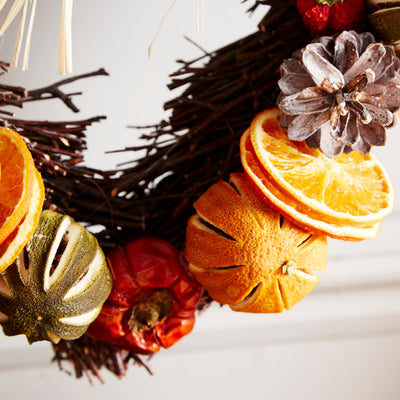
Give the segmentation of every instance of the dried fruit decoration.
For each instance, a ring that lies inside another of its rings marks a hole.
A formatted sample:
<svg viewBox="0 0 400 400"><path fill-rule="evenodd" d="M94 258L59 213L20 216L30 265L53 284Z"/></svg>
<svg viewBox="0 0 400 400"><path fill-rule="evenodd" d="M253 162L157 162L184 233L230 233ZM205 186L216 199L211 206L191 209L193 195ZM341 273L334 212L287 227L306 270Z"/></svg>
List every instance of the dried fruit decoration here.
<svg viewBox="0 0 400 400"><path fill-rule="evenodd" d="M32 155L29 150L23 138L16 132L10 129L4 127L0 127L0 163L1 167L0 186L0 256L6 251L12 241L13 245L8 249L12 252L7 257L0 259L0 272L7 268L16 257L21 248L28 242L30 236L37 225L43 202L43 185L41 176L37 173ZM25 220L29 226L24 233L20 226ZM32 197L37 198L37 201L32 202ZM28 215L29 211L35 216Z"/></svg>
<svg viewBox="0 0 400 400"><path fill-rule="evenodd" d="M250 126L243 134L240 143L240 149L242 164L247 175L265 197L267 202L284 215L294 220L296 224L307 227L311 230L317 230L337 239L350 240L372 239L378 234L382 220L392 211L394 203L394 189L389 176L375 154L363 154L356 152L349 154L342 154L334 158L328 158L318 149L310 149L305 142L296 142L289 139L285 130L279 126L281 114L280 109L272 108L257 114Z"/></svg>
<svg viewBox="0 0 400 400"><path fill-rule="evenodd" d="M186 269L186 263L181 253L169 243L157 238L145 237L128 243L122 248L117 248L111 251L107 256L114 279L112 291L99 316L89 327L88 333L91 337L108 343L118 348L139 354L150 354L158 351L161 346L168 348L184 336L192 331L195 321L195 313L202 295L202 288L189 274Z"/></svg>
<svg viewBox="0 0 400 400"><path fill-rule="evenodd" d="M306 140L309 147L319 147L329 157L334 157L343 152L349 153L354 150L367 155L372 146L383 146L386 140L386 128L394 123L394 114L400 107L400 92L399 59L395 56L394 47L377 43L371 33L360 33L343 31L338 37L323 37L301 49L281 65L281 78L278 83L282 92L277 104L284 114L281 120L281 126L287 129L289 139L296 141Z"/></svg>
<svg viewBox="0 0 400 400"><path fill-rule="evenodd" d="M258 313L280 312L290 308L309 293L319 282L318 276L312 271L325 269L327 257L327 241L324 235L302 229L271 208L257 189L243 173L236 173L230 175L230 183L221 180L209 188L194 204L197 213L190 218L187 227L185 256L189 262L189 269L214 300L229 305L235 311Z"/></svg>
<svg viewBox="0 0 400 400"><path fill-rule="evenodd" d="M397 55L400 56L400 1L372 0L366 0L366 6L368 14L368 19L372 24L383 43L392 45L395 47Z"/></svg>
<svg viewBox="0 0 400 400"><path fill-rule="evenodd" d="M97 316L111 289L111 278L104 255L95 237L88 232L84 227L67 216L47 210L42 213L38 226L29 242L14 262L0 277L0 323L6 336L25 334L30 343L42 340L47 340L56 343L63 339L72 340L81 336L86 330L88 326Z"/></svg>
<svg viewBox="0 0 400 400"><path fill-rule="evenodd" d="M297 8L303 20L305 26L313 35L318 36L335 33L340 31L353 29L357 31L361 29L364 23L365 16L364 11L364 0L297 0Z"/></svg>

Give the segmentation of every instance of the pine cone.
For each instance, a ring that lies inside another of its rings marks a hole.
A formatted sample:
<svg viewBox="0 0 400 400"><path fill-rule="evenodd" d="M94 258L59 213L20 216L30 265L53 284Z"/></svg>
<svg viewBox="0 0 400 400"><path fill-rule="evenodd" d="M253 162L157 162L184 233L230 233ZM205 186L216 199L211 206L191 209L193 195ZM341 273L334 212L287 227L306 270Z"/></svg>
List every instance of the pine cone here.
<svg viewBox="0 0 400 400"><path fill-rule="evenodd" d="M295 53L281 65L281 78L278 83L282 92L278 99L278 106L282 111L281 126L288 130L288 138L295 141L306 140L309 147L319 148L329 157L334 157L343 152L349 153L353 150L368 154L372 146L383 146L386 140L386 128L394 124L394 113L400 108L400 88L399 61L393 47L376 42L372 34L367 32L359 34L353 31L345 31L336 37L321 37Z"/></svg>

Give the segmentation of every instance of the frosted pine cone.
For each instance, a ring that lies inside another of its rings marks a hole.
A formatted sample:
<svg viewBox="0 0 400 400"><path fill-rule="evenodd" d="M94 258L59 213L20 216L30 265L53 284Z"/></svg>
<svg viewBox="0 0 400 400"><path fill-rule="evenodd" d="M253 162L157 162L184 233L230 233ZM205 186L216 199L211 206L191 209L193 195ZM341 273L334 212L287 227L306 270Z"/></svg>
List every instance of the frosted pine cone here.
<svg viewBox="0 0 400 400"><path fill-rule="evenodd" d="M296 141L306 140L309 147L318 147L329 157L334 157L342 152L349 153L354 150L367 154L373 146L383 146L386 140L386 128L394 124L394 113L400 108L400 92L399 59L395 56L394 47L376 43L372 34L345 31L336 37L322 37L297 52L281 65L281 78L278 85L282 91L277 103L282 112L281 126L287 129L289 139Z"/></svg>

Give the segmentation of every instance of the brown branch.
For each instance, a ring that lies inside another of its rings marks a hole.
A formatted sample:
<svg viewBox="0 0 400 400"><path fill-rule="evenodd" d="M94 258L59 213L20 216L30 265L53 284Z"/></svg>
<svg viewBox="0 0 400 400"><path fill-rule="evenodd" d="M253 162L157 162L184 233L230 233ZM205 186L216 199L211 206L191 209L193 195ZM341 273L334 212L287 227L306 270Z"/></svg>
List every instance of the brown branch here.
<svg viewBox="0 0 400 400"><path fill-rule="evenodd" d="M27 95L21 100L24 102L34 101L52 98L58 98L63 101L66 106L75 112L79 112L79 109L72 103L71 96L78 93L70 94L66 94L60 90L60 86L62 86L85 78L103 75L109 76L108 75L104 68L100 68L99 70L92 72L74 76L59 81L50 85L37 89L28 91Z"/></svg>
<svg viewBox="0 0 400 400"><path fill-rule="evenodd" d="M72 375L72 373L68 368L72 366L76 378L80 378L85 375L91 384L93 384L92 377L97 379L104 385L105 381L100 370L105 369L109 371L119 378L125 377L129 363L132 359L135 364L144 367L148 373L152 375L153 373L149 365L138 355L123 351L99 341L92 339L86 335L80 338L73 341L66 341L62 340L57 344L53 344L54 355L53 362L57 362L60 370Z"/></svg>
<svg viewBox="0 0 400 400"><path fill-rule="evenodd" d="M164 109L172 111L169 119L149 128L147 133L140 136L144 142L135 148L126 147L125 151L145 150L145 155L133 160L133 166L125 168L120 174L107 183L107 192L116 197L122 197L129 203L133 213L144 213L145 235L159 235L182 249L184 245L186 221L194 211L192 204L211 184L222 178L227 178L230 172L241 170L241 165L238 144L240 136L249 125L255 114L263 109L274 106L279 90L277 83L280 76L279 68L282 61L311 40L296 9L296 0L280 1L255 1L253 8L269 4L271 8L262 21L257 32L212 52L201 49L202 55L191 61L179 61L181 67L172 74L169 89L184 89L178 96L164 104ZM140 233L121 226L118 231L120 235L134 235Z"/></svg>

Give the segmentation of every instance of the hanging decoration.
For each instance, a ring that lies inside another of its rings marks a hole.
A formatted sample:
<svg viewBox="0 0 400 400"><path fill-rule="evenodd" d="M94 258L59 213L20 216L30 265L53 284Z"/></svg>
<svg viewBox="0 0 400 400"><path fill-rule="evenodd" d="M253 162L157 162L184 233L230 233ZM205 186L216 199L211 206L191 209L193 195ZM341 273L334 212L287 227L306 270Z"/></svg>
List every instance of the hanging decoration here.
<svg viewBox="0 0 400 400"><path fill-rule="evenodd" d="M191 332L195 322L213 301L239 312L272 313L290 309L318 284L317 272L325 268L328 255L327 237L357 241L377 237L382 221L393 209L393 187L381 161L373 154L373 146L384 146L387 127L395 125L399 102L399 63L391 37L376 27L376 7L359 0L287 0L255 0L248 11L269 5L255 33L191 61L182 61L167 87L183 91L164 105L171 117L149 127L135 127L135 133L140 133L141 145L119 150L132 155L133 165L106 171L84 167L85 129L106 117L98 116L85 120L59 122L22 120L3 107L20 106L29 101L57 98L75 112L79 111L73 101L73 94L64 93L62 87L82 79L107 76L105 69L64 79L49 86L32 90L0 84L0 191L9 197L0 196L0 322L6 335L25 334L29 342L48 340L54 348L54 359L62 370L74 370L76 377L97 378L104 383L103 369L123 378L132 362L152 372L146 356L169 347ZM70 57L72 1L64 0L60 40L60 73L71 71ZM29 1L15 1L0 31L0 36L22 9L20 36L23 32ZM10 145L15 147L21 169L16 177L7 166ZM30 33L37 1L33 1L28 28ZM16 191L6 192L11 178L17 181ZM11 65L1 61L0 69L6 74ZM97 233L89 233L94 225Z"/></svg>

